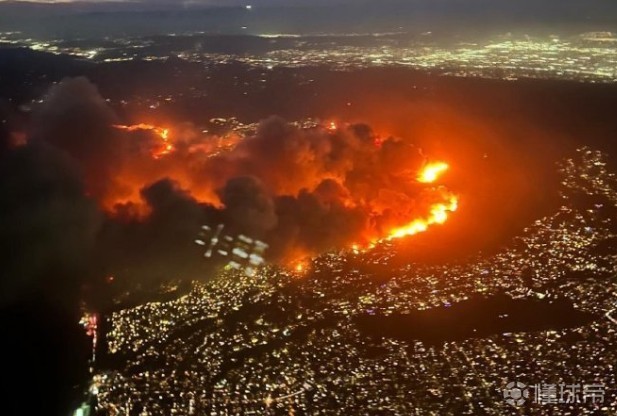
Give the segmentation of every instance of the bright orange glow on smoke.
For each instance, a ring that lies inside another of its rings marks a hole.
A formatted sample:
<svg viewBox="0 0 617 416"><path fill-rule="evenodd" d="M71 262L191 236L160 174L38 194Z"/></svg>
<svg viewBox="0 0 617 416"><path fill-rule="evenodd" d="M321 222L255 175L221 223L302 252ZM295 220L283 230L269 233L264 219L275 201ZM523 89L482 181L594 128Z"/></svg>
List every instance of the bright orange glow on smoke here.
<svg viewBox="0 0 617 416"><path fill-rule="evenodd" d="M127 208L131 214L144 217L150 213L141 195L142 189L158 181L168 178L177 183L199 201L220 207L220 203L209 181L196 178L194 173L187 165L187 160L199 160L219 151L228 150L236 143L236 137L222 137L208 136L206 141L203 136L198 136L194 129L175 125L173 129L146 123L127 125L112 125L114 129L127 134L121 142L131 152L131 156L127 158L114 169L110 182L114 186L109 186L106 194L97 196L104 209L112 214L118 213L121 207ZM140 132L146 134L140 136Z"/></svg>
<svg viewBox="0 0 617 416"><path fill-rule="evenodd" d="M280 120L266 120L257 132L250 132L245 136L234 131L218 134L179 124L172 129L151 124L114 125L120 136L119 144L130 152L113 170L106 193L99 196L99 202L112 215L145 219L151 213L149 202L142 193L145 188L161 180L170 179L195 202L224 210L228 208L226 200L238 204L227 216L240 223L248 216L264 224L272 224L263 235L265 239L283 234L285 241L279 248L279 258L285 261L295 273L304 274L309 267L303 260L321 251L346 247L359 254L381 242L404 238L425 232L433 226L444 224L458 207L458 197L439 182L450 166L440 160L427 162L419 149L405 140L390 136L385 132L375 134L366 126L327 122L315 129L295 126ZM222 191L230 180L249 176L257 179L263 193L250 200L255 206L245 203L245 192L254 192L253 188L230 188L226 194ZM273 209L274 218L264 214L264 222L259 215Z"/></svg>
<svg viewBox="0 0 617 416"><path fill-rule="evenodd" d="M294 270L298 273L304 273L307 269L308 266L307 265L304 261L301 261L295 264Z"/></svg>

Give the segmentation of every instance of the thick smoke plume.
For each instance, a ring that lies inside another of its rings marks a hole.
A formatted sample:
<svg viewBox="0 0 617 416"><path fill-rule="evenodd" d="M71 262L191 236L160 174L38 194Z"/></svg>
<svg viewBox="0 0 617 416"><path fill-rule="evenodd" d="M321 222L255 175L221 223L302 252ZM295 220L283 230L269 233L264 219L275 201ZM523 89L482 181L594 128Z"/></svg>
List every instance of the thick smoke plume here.
<svg viewBox="0 0 617 416"><path fill-rule="evenodd" d="M417 148L405 140L375 135L369 126L361 124L332 127L301 128L278 117L262 120L254 135L242 138L227 138L203 134L188 126L118 128L120 120L88 80L78 78L66 80L54 86L33 113L26 144L4 143L2 183L4 229L9 230L3 237L14 241L16 255L10 264L23 265L33 260L26 270L14 267L10 273L27 276L42 275L45 267L74 267L74 262L89 259L97 273L138 279L194 278L204 274L203 259L193 242L200 226L223 223L229 232L246 234L270 243L269 259L287 261L326 250L347 247L353 243L365 244L388 235L390 231L426 214L428 207L449 197L447 190L417 181L417 173L426 161Z"/></svg>

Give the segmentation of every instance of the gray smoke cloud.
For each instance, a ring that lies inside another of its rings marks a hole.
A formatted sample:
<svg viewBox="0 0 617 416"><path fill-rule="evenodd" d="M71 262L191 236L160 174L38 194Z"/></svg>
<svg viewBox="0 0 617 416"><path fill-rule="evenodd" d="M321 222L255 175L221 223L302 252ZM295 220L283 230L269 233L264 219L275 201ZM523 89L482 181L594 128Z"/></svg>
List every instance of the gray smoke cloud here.
<svg viewBox="0 0 617 416"><path fill-rule="evenodd" d="M172 278L187 279L208 278L212 270L193 241L202 225L224 224L228 233L249 235L266 241L271 247L267 254L270 261L287 260L345 246L382 233L394 224L420 212L423 204L435 197L412 179L424 160L413 144L394 138L379 138L368 125L356 124L333 130L320 127L302 129L276 116L263 120L253 136L239 140L233 148L212 153L215 137L200 136L187 127L175 139L173 152L159 159L152 158L152 149L162 144L155 131L130 131L114 128L118 118L94 85L84 78L65 79L54 86L34 110L30 124L27 145L4 145L1 184L2 198L3 244L9 273L2 283L4 297L28 287L40 287L46 278L46 270L66 269L83 279L92 274L117 276L120 280L144 284ZM127 198L136 186L138 200Z"/></svg>
<svg viewBox="0 0 617 416"><path fill-rule="evenodd" d="M0 156L0 255L2 271L0 281L0 304L6 304L34 294L44 293L60 303L76 295L80 280L85 276L92 255L101 218L95 202L85 197L78 171L72 160L61 151L44 143L37 143L15 149Z"/></svg>

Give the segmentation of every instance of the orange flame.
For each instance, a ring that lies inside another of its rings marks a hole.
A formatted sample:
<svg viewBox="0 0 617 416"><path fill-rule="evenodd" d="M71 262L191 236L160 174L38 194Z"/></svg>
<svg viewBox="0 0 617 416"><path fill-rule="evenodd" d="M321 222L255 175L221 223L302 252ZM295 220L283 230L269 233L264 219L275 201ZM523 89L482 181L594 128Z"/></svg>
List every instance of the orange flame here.
<svg viewBox="0 0 617 416"><path fill-rule="evenodd" d="M147 131L151 131L160 137L162 143L161 147L153 151L152 155L156 160L166 155L171 153L174 149L173 144L169 142L170 136L170 130L166 128L163 128L149 124L143 123L132 125L113 125L114 128L131 132L143 130Z"/></svg>
<svg viewBox="0 0 617 416"><path fill-rule="evenodd" d="M441 174L448 170L449 166L447 163L441 162L434 162L426 165L419 173L417 178L418 182L425 183L433 183L439 178Z"/></svg>
<svg viewBox="0 0 617 416"><path fill-rule="evenodd" d="M380 235L371 234L362 237L371 242L364 247L354 243L350 248L355 254L359 254L381 242L389 241L415 235L427 231L431 226L446 223L451 213L457 210L459 201L457 196L446 191L439 189L440 199L428 207L428 213L412 220L403 225L390 223L390 227L397 225L389 231ZM172 135L169 129L145 123L130 125L113 125L117 129L130 132L141 131L149 131L155 134L160 140L160 144L152 152L152 157L158 159L173 152L175 148ZM416 182L424 184L435 184L450 167L446 162L436 161L425 164L416 175ZM309 263L305 261L295 261L289 263L291 269L301 276L309 269ZM207 201L213 204L220 204L216 197L207 192L202 195L195 195L202 201ZM134 201L139 201L139 187L134 187L135 191L121 202ZM331 131L335 131L340 127L334 120L325 124L326 128ZM190 179L180 176L174 177L188 187L191 183ZM374 143L378 148L384 140L380 137L376 137ZM119 200L114 197L114 201L107 204L111 210ZM224 145L219 145L218 149L224 149ZM237 141L235 139L230 145L235 145Z"/></svg>
<svg viewBox="0 0 617 416"><path fill-rule="evenodd" d="M402 238L424 232L432 225L437 224L442 224L446 222L450 213L456 211L458 207L458 198L452 195L447 203L440 203L432 205L430 211L430 215L426 218L416 219L410 223L402 227L392 230L387 238L387 240Z"/></svg>
<svg viewBox="0 0 617 416"><path fill-rule="evenodd" d="M293 266L293 270L298 274L303 274L308 270L309 266L308 262L305 258L304 260L299 261Z"/></svg>
<svg viewBox="0 0 617 416"><path fill-rule="evenodd" d="M449 195L448 200L444 202L433 204L430 208L428 217L415 219L404 226L393 229L385 240L389 241L395 239L403 238L427 231L431 225L440 224L444 224L447 220L450 213L455 212L458 208L458 197L454 195ZM417 180L422 183L433 183L439 178L441 174L448 170L449 164L442 162L435 162L425 165L418 175Z"/></svg>
<svg viewBox="0 0 617 416"><path fill-rule="evenodd" d="M447 221L450 214L458 209L458 196L448 193L444 197L444 202L436 203L430 206L429 215L423 218L417 218L403 226L391 230L387 237L377 238L373 239L368 247L373 248L376 244L380 242L403 238L422 233L428 230L431 225L439 224L443 224ZM417 175L418 182L425 183L434 183L449 167L447 163L441 162L428 163ZM365 249L354 243L350 248L354 253L358 254Z"/></svg>

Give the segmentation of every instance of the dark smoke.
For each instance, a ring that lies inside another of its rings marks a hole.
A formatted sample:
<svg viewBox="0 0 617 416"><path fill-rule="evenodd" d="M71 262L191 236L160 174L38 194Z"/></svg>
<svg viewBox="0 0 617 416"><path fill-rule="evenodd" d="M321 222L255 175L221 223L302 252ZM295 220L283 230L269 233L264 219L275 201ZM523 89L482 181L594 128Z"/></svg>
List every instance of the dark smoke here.
<svg viewBox="0 0 617 416"><path fill-rule="evenodd" d="M337 186L330 181L323 181L313 193L303 190L297 197L283 196L277 198L277 213L279 220L278 226L269 235L267 240L272 244L271 256L285 258L287 254L294 255L323 252L329 249L345 247L366 228L368 220L366 214L362 209L345 207L340 199L328 198L333 194L324 193L325 188Z"/></svg>
<svg viewBox="0 0 617 416"><path fill-rule="evenodd" d="M273 229L276 225L278 221L273 200L264 188L260 180L251 176L241 176L230 179L219 193L221 201L225 207L224 214L224 221L234 230L239 233L244 233L256 237L263 238L266 232Z"/></svg>
<svg viewBox="0 0 617 416"><path fill-rule="evenodd" d="M79 77L66 80L52 87L39 106L34 109L31 136L33 142L45 142L65 151L75 160L81 169L90 194L99 197L104 195L114 185L112 171L117 165L122 163L126 152L124 148L125 144L114 132L111 126L116 122L116 116L99 93L96 87L85 78Z"/></svg>
<svg viewBox="0 0 617 416"><path fill-rule="evenodd" d="M162 282L211 278L218 264L205 261L201 247L193 243L202 225L225 224L225 232L248 235L269 242L268 260L286 261L374 238L392 226L421 212L423 205L440 193L418 186L413 179L423 160L416 148L400 139L379 137L366 125L353 125L334 130L323 128L302 129L275 116L262 122L255 135L240 140L231 150L216 151L218 137L203 135L186 127L176 133L173 152L161 158L153 158L153 151L162 145L156 130L128 131L112 127L120 121L96 88L85 78L67 79L54 86L35 109L25 126L5 103L0 108L2 118L11 122L0 125L0 308L7 313L1 327L18 341L15 351L26 350L34 338L20 324L31 325L35 333L45 326L46 317L60 315L58 328L77 320L78 306L84 298L101 310L114 306L106 302L120 294L158 288ZM53 342L53 335L41 330L41 346L54 345L58 347L46 357L38 352L24 354L43 357L39 368L54 364L51 374L59 374L57 365L67 359L61 352L70 350L71 346ZM51 389L49 405L66 405ZM66 335L70 329L58 329Z"/></svg>
<svg viewBox="0 0 617 416"><path fill-rule="evenodd" d="M149 208L149 216L145 219L138 219L131 216L124 218L113 217L107 219L99 237L98 246L100 267L110 275L118 276L139 284L151 284L164 282L173 279L192 278L190 279L208 278L209 269L194 241L201 225L221 222L220 213L208 205L200 204L174 182L168 179L163 179L143 189L142 196Z"/></svg>
<svg viewBox="0 0 617 416"><path fill-rule="evenodd" d="M413 177L424 161L417 148L405 141L377 136L368 125L358 124L331 130L322 127L303 129L275 116L262 122L254 136L240 140L233 149L211 154L216 137L199 135L191 131L177 135L172 153L156 160L151 152L162 140L154 131L126 131L112 127L120 121L92 83L82 77L55 84L32 114L27 145L9 147L4 153L2 182L4 237L6 264L10 277L3 279L3 300L29 290L43 290L47 278L63 292L64 283L48 270L66 271L68 286L77 288L94 274L100 280L113 275L118 285L147 285L171 279L195 279L211 277L213 271L194 242L201 225L225 224L227 232L252 236L266 241L272 247L267 254L270 260L288 260L372 239L422 213L423 207L440 195L438 191L419 186Z"/></svg>
<svg viewBox="0 0 617 416"><path fill-rule="evenodd" d="M195 173L198 177L213 178L214 186L224 186L223 181L235 182L237 177L253 176L260 180L262 207L265 214L266 195L270 194L275 208L276 218L266 220L261 216L242 210L231 210L226 201L222 201L227 208L227 220L233 224L242 224L245 230L261 230L271 223L276 225L267 234L267 241L273 246L270 255L274 258L286 258L300 254L310 254L344 246L381 235L395 224L399 225L418 215L426 205L425 189L417 185L414 176L424 161L417 149L408 143L394 138L383 139L375 135L369 126L360 124L331 131L322 128L301 129L276 116L262 122L256 134L243 140L231 151L210 159ZM253 187L247 186L243 192L249 200Z"/></svg>
<svg viewBox="0 0 617 416"><path fill-rule="evenodd" d="M60 300L76 293L76 284L87 271L88 262L92 253L100 221L100 216L95 203L85 197L83 187L73 161L61 151L43 142L17 148L3 155L0 161L0 230L0 263L2 267L2 279L0 283L0 304L6 304L21 297L43 292Z"/></svg>
<svg viewBox="0 0 617 416"><path fill-rule="evenodd" d="M3 359L12 364L5 367L4 377L11 382L4 384L1 395L3 414L21 414L28 407L27 414L68 415L71 403L87 374L87 345L84 334L77 325L80 286L94 273L90 267L101 217L94 201L84 197L84 191L75 162L62 151L43 142L33 143L15 148L12 142L7 144L10 135L4 135L0 161L0 329L3 341ZM36 396L36 404L30 401Z"/></svg>

